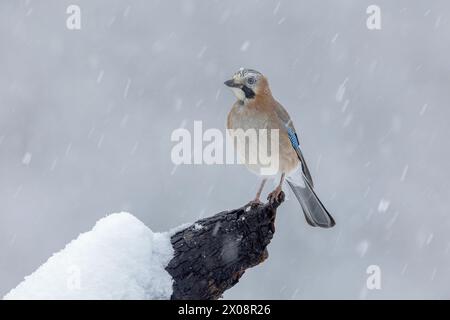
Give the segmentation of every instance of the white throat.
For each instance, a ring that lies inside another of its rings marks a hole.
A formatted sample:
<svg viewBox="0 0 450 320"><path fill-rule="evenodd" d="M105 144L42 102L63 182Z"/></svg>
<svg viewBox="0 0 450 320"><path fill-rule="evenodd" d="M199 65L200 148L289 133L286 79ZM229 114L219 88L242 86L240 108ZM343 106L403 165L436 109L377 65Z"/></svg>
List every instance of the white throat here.
<svg viewBox="0 0 450 320"><path fill-rule="evenodd" d="M231 88L230 88L233 92L236 97L239 101L244 102L246 99L244 91L239 88L235 87Z"/></svg>

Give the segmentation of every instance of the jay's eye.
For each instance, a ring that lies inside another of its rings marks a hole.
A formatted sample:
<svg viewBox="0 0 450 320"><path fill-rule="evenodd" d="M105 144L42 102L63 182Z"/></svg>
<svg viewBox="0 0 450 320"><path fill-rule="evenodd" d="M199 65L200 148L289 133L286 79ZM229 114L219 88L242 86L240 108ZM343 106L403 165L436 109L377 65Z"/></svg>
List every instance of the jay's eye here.
<svg viewBox="0 0 450 320"><path fill-rule="evenodd" d="M251 77L247 79L247 83L250 85L251 85L255 84L256 80L254 77Z"/></svg>

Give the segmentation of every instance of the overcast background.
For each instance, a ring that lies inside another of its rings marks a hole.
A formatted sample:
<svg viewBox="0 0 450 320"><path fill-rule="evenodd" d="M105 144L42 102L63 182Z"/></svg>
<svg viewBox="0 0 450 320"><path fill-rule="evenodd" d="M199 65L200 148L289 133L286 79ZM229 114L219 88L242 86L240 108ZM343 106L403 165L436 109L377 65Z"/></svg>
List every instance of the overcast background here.
<svg viewBox="0 0 450 320"><path fill-rule="evenodd" d="M338 223L331 231L308 227L297 202L292 198L279 209L274 239L269 246L269 260L245 273L239 284L225 293L225 298L263 298L286 299L323 298L450 298L450 223L449 210L450 188L450 124L450 3L446 1L334 1L117 1L10 0L0 2L0 297L6 293L79 233L90 230L97 220L107 214L124 210L133 214L157 232L227 209L239 207L254 197L259 180L241 166L173 166L170 157L172 131L181 126L192 129L194 120L202 120L205 128L222 128L234 97L222 84L241 66L257 69L268 76L274 96L289 110L299 132L302 148L314 176L317 192ZM66 8L70 3L81 6L82 30L72 32L66 28ZM381 7L382 30L371 31L366 28L366 6L375 3ZM365 290L368 265L379 265L382 273L382 290Z"/></svg>

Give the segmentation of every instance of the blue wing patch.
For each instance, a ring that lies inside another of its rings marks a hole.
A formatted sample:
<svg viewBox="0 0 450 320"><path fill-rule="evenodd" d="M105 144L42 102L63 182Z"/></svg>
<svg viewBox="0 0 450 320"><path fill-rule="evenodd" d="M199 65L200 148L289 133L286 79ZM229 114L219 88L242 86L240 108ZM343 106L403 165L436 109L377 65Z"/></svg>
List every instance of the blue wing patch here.
<svg viewBox="0 0 450 320"><path fill-rule="evenodd" d="M294 129L285 124L286 130L287 130L288 136L291 142L291 144L296 152L301 162L302 168L303 173L305 178L307 179L311 186L312 187L313 187L313 183L311 175L309 170L307 166L301 151L300 148L298 137Z"/></svg>
<svg viewBox="0 0 450 320"><path fill-rule="evenodd" d="M298 149L300 147L297 135L293 129L288 127L287 126L287 130L289 138L294 149Z"/></svg>

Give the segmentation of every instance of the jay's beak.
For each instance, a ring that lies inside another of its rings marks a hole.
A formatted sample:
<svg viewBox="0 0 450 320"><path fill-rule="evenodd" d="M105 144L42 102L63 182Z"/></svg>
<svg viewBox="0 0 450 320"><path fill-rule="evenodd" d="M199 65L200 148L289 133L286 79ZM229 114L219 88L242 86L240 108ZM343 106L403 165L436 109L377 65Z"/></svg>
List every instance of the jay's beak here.
<svg viewBox="0 0 450 320"><path fill-rule="evenodd" d="M232 88L241 87L241 85L240 84L235 82L234 79L231 79L226 81L223 83L227 86Z"/></svg>

